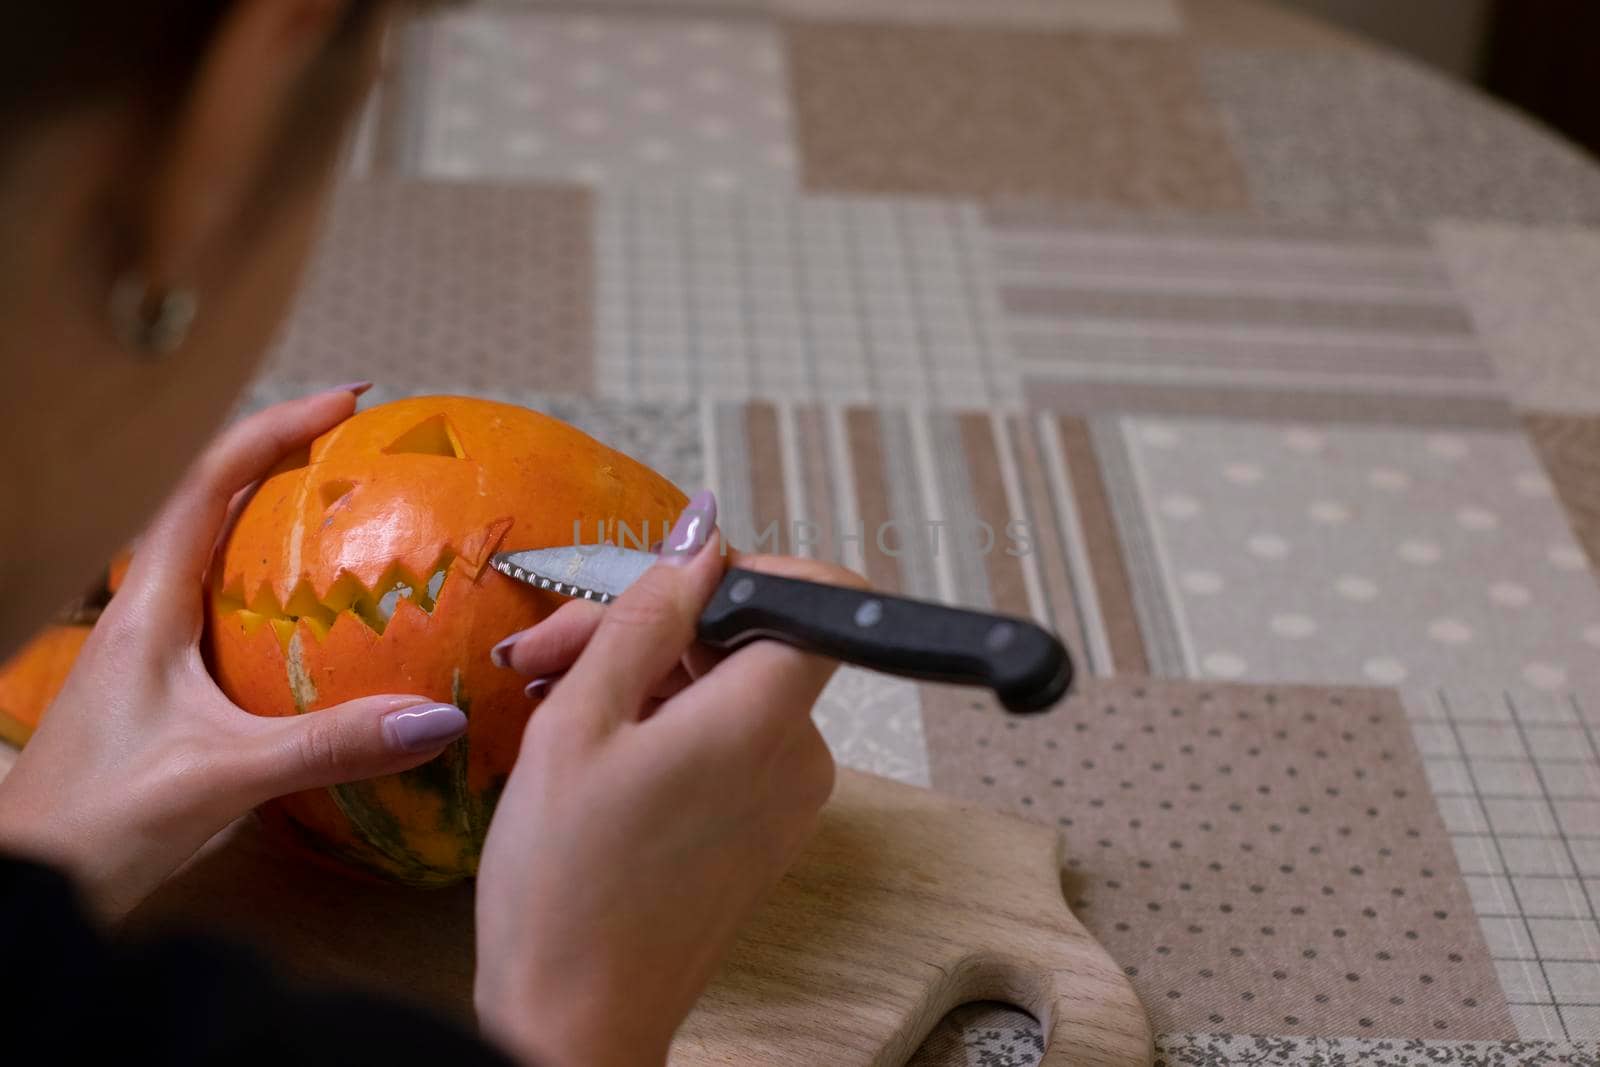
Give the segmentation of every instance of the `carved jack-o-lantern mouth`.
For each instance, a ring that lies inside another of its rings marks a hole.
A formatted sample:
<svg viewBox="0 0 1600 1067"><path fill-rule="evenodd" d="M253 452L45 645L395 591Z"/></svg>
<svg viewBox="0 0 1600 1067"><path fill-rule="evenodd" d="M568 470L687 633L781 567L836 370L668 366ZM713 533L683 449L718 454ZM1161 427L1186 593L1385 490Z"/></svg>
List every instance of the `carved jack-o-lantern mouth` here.
<svg viewBox="0 0 1600 1067"><path fill-rule="evenodd" d="M393 562L376 583L370 586L350 572L341 573L331 587L320 592L303 577L286 599L280 601L269 582L248 596L241 586L228 586L216 596L214 606L218 614L235 615L248 635L269 624L286 650L302 620L317 639L325 638L340 616L349 614L380 636L403 603L431 615L452 570L462 570L475 582L510 524L509 520L493 524L461 546L442 546L432 568L417 574L400 561ZM443 414L429 417L403 433L381 450L384 456L416 455L467 461L468 457L450 420ZM359 503L359 483L351 478L335 478L320 482L313 497L322 505L321 529L333 528L340 513Z"/></svg>
<svg viewBox="0 0 1600 1067"><path fill-rule="evenodd" d="M237 615L247 634L271 623L286 649L299 622L305 621L317 637L325 637L340 615L348 613L381 635L403 601L431 615L456 555L448 550L425 580L396 565L374 589L367 588L357 579L346 574L324 596L318 597L308 583L301 583L286 604L279 605L268 587L247 603L240 594L224 592L216 598L217 612Z"/></svg>
<svg viewBox="0 0 1600 1067"><path fill-rule="evenodd" d="M396 692L455 704L468 714L468 734L428 764L403 774L296 795L271 806L321 851L412 884L441 884L472 874L495 799L516 758L524 726L534 706L516 673L494 666L488 652L499 640L546 617L561 601L500 576L487 565L494 552L570 544L578 526L602 539L674 518L688 501L661 476L562 422L519 407L460 397L420 397L362 411L312 444L305 455L262 481L222 547L210 583L208 661L222 690L241 707L261 715L301 715L363 696Z"/></svg>

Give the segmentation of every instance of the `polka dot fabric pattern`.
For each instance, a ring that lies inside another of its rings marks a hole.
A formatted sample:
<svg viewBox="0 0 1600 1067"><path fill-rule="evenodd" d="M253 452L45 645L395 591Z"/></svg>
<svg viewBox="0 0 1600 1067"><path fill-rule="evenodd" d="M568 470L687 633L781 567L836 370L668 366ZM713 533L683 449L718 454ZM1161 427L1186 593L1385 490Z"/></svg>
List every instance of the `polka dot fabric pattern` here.
<svg viewBox="0 0 1600 1067"><path fill-rule="evenodd" d="M368 378L402 390L427 393L444 387L478 393L509 388L584 395L593 391L593 252L590 193L573 185L463 185L383 181L352 188L336 200L330 226L292 316L266 370L267 381L327 383Z"/></svg>
<svg viewBox="0 0 1600 1067"><path fill-rule="evenodd" d="M934 787L1058 825L1066 842L1063 888L1074 910L1132 977L1157 1031L1391 1036L1462 1040L1500 1037L1511 1031L1508 1008L1398 699L1380 690L1116 682L1087 685L1049 718L1020 721L986 713L952 690L929 689L924 708Z"/></svg>
<svg viewBox="0 0 1600 1067"><path fill-rule="evenodd" d="M774 28L754 21L711 17L665 20L655 17L524 10L453 13L429 26L423 47L427 57L420 118L420 173L433 177L544 178L595 184L652 184L668 181L719 192L742 187L785 188L792 186L797 163L792 145L783 49Z"/></svg>
<svg viewBox="0 0 1600 1067"><path fill-rule="evenodd" d="M1335 684L1486 686L1492 691L1514 684L1554 693L1600 684L1600 657L1590 636L1600 620L1600 591L1537 453L1521 433L1488 430L1363 428L1326 424L1299 426L1133 418L1121 427L1154 545L1145 577L1167 595L1180 637L1183 673L1194 677Z"/></svg>
<svg viewBox="0 0 1600 1067"><path fill-rule="evenodd" d="M1244 178L1225 147L1225 132L1181 46L1147 37L1102 37L1013 30L817 22L790 25L788 35L805 186L812 191L1032 197L1099 201L1139 208L1228 212L1245 204ZM1085 123L1085 110L1106 121ZM1096 138L1091 150L1084 151L1084 137Z"/></svg>
<svg viewBox="0 0 1600 1067"><path fill-rule="evenodd" d="M1582 1067L1593 1062L1592 1049L1536 1041L1454 1042L1344 1038L1306 1038L1251 1035L1197 1034L1159 1037L1155 1067L1215 1067L1222 1064L1247 1064L1253 1067L1296 1067L1305 1063L1333 1067L1545 1067Z"/></svg>

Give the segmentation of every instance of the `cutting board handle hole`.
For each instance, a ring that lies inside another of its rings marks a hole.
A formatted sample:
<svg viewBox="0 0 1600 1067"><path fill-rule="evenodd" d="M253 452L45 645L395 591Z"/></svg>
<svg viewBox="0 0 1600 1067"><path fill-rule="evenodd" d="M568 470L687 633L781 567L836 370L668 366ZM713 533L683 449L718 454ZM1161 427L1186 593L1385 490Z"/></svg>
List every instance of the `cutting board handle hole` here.
<svg viewBox="0 0 1600 1067"><path fill-rule="evenodd" d="M1001 1001L978 1000L960 1004L940 1019L923 1043L906 1063L905 1067L918 1067L923 1064L953 1062L1004 1063L1011 1067L1035 1067L1043 1055L1042 1029L1038 1019L1021 1007ZM964 1056L950 1054L958 1050L965 1050Z"/></svg>

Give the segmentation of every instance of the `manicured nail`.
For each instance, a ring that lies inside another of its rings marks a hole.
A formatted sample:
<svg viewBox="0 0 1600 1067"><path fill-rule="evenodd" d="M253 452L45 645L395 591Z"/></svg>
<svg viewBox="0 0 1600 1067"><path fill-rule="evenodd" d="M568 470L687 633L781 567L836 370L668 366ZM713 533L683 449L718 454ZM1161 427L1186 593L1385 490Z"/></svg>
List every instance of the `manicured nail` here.
<svg viewBox="0 0 1600 1067"><path fill-rule="evenodd" d="M497 668L510 668L509 655L512 649L519 640L535 628L531 627L513 633L505 638L491 649L490 656L491 661Z"/></svg>
<svg viewBox="0 0 1600 1067"><path fill-rule="evenodd" d="M467 717L459 708L448 704L428 704L410 707L384 716L382 726L385 737L392 748L406 752L420 752L437 748L461 735L467 728Z"/></svg>
<svg viewBox="0 0 1600 1067"><path fill-rule="evenodd" d="M338 386L328 391L331 392L348 392L357 397L359 397L371 389L374 383L371 381L357 381Z"/></svg>
<svg viewBox="0 0 1600 1067"><path fill-rule="evenodd" d="M708 490L702 490L694 495L666 538L661 553L661 559L669 564L682 565L688 563L708 541L717 521L717 504L714 494Z"/></svg>
<svg viewBox="0 0 1600 1067"><path fill-rule="evenodd" d="M531 699L548 696L555 684L562 676L560 673L537 678L527 684L524 690L525 696Z"/></svg>

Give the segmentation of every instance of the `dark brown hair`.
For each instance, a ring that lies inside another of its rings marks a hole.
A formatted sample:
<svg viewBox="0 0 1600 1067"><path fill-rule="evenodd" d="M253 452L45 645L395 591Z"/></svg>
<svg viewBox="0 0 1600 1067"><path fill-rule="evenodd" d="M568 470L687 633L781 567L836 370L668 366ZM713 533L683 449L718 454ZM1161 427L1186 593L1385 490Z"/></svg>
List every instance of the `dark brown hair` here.
<svg viewBox="0 0 1600 1067"><path fill-rule="evenodd" d="M137 104L157 116L185 89L233 0L26 0L7 13L5 33L0 36L0 128L9 149L17 133L74 108L114 99ZM359 34L387 0L351 0L329 50L334 52Z"/></svg>
<svg viewBox="0 0 1600 1067"><path fill-rule="evenodd" d="M8 18L7 34L0 36L0 184L14 160L27 151L33 132L77 111L104 105L122 106L140 127L138 144L159 146L176 117L177 107L235 0L28 0ZM323 54L297 89L298 97L278 128L271 164L258 178L238 226L246 232L270 223L275 205L306 176L318 173L331 162L338 139L355 113L367 66L357 48L387 9L419 7L415 0L348 0ZM139 254L141 233L109 233L113 257L130 260Z"/></svg>

